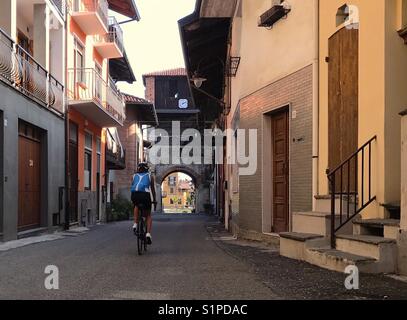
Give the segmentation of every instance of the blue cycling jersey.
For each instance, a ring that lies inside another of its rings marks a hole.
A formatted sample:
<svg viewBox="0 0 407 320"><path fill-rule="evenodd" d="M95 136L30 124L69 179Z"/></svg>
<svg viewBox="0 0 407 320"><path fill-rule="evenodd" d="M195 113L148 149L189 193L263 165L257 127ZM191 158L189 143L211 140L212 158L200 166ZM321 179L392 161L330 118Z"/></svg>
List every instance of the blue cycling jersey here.
<svg viewBox="0 0 407 320"><path fill-rule="evenodd" d="M148 172L146 173L136 173L133 177L133 181L131 187L131 192L150 192L151 180L150 174Z"/></svg>

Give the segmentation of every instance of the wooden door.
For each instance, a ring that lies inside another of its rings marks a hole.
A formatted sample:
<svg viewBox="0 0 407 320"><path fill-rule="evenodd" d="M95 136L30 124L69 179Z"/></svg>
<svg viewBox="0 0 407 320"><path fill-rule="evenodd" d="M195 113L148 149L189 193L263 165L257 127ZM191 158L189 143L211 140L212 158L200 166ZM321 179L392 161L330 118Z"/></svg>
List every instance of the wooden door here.
<svg viewBox="0 0 407 320"><path fill-rule="evenodd" d="M70 212L70 222L73 223L78 221L78 182L79 184L78 175L78 127L75 123L71 122L69 124L70 130L69 141L69 190Z"/></svg>
<svg viewBox="0 0 407 320"><path fill-rule="evenodd" d="M328 106L329 118L328 122L329 150L329 167L332 171L358 149L358 30L344 28L340 30L329 39L329 74L328 93L329 97ZM356 168L352 163L350 170L350 176L354 177ZM350 185L353 190L355 189L355 179L352 177ZM347 185L347 173L343 178L343 185ZM346 173L348 168L345 168Z"/></svg>
<svg viewBox="0 0 407 320"><path fill-rule="evenodd" d="M70 208L70 222L78 222L78 148L76 144L70 141L69 150L69 167L70 173L69 186Z"/></svg>
<svg viewBox="0 0 407 320"><path fill-rule="evenodd" d="M284 111L272 116L272 155L273 171L272 175L273 195L273 214L272 219L273 223L273 232L283 232L288 231L289 213L289 193L288 189L289 181L289 152L288 143L289 139L288 112Z"/></svg>
<svg viewBox="0 0 407 320"><path fill-rule="evenodd" d="M97 156L97 163L96 182L97 201L96 208L96 220L99 221L100 221L100 213L101 199L100 194L101 196L101 154L98 153Z"/></svg>
<svg viewBox="0 0 407 320"><path fill-rule="evenodd" d="M33 133L37 130L36 129L28 126L28 130L24 129L24 135L20 131L19 140L19 153L18 157L19 169L18 175L19 179L18 208L18 230L25 230L35 228L41 226L41 143L39 139L39 135Z"/></svg>

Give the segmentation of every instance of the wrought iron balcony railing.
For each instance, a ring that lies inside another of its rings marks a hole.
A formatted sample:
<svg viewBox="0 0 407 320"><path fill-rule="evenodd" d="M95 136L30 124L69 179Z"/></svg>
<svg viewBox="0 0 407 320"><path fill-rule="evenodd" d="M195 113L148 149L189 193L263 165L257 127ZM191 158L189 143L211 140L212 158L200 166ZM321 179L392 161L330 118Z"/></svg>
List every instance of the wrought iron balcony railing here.
<svg viewBox="0 0 407 320"><path fill-rule="evenodd" d="M101 35L95 35L94 38L96 44L116 44L121 54L122 54L124 50L123 33L121 26L118 23L115 17L109 17L109 32L105 34Z"/></svg>
<svg viewBox="0 0 407 320"><path fill-rule="evenodd" d="M51 1L57 9L63 18L65 18L66 14L66 0L51 0Z"/></svg>
<svg viewBox="0 0 407 320"><path fill-rule="evenodd" d="M108 27L108 4L107 0L68 0L69 2L69 7L71 12L83 13L88 12L96 12L102 21L106 28Z"/></svg>
<svg viewBox="0 0 407 320"><path fill-rule="evenodd" d="M81 101L88 102L90 101L97 104L102 108L106 110L110 115L121 123L123 123L125 116L124 106L125 106L123 98L113 81L105 82L99 73L94 69L86 68L88 69L68 69L68 83L67 87L68 99L71 101Z"/></svg>
<svg viewBox="0 0 407 320"><path fill-rule="evenodd" d="M116 18L111 16L110 18L109 16L109 34L108 34L110 43L111 42L115 42L122 53L123 51L124 46L123 43L123 32L121 27L118 23L116 19Z"/></svg>
<svg viewBox="0 0 407 320"><path fill-rule="evenodd" d="M109 77L107 89L107 98L106 103L108 111L109 111L116 117L114 118L118 119L122 124L125 119L125 104L124 99L122 95L119 91L114 81Z"/></svg>
<svg viewBox="0 0 407 320"><path fill-rule="evenodd" d="M12 40L4 31L0 29L0 80L6 83L38 103L57 112L62 115L64 112L64 86L57 80L43 67L26 51Z"/></svg>

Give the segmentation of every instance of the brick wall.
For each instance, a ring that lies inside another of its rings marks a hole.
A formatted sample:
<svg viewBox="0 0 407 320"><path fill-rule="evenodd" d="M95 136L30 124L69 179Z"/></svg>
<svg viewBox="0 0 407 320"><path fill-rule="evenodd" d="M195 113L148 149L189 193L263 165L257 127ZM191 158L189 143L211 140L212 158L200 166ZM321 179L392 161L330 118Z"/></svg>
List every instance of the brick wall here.
<svg viewBox="0 0 407 320"><path fill-rule="evenodd" d="M149 101L154 103L155 101L155 77L147 77L146 79L145 77L146 84L145 95L145 99L147 99Z"/></svg>
<svg viewBox="0 0 407 320"><path fill-rule="evenodd" d="M312 101L313 95L312 74L312 65L304 68L263 88L240 100L240 129L258 129L258 147L257 158L258 162L256 175L250 176L241 176L239 183L240 196L239 201L239 215L238 219L240 229L251 230L262 233L263 214L272 216L272 212L263 212L263 197L272 197L271 193L262 195L263 183L270 183L271 177L267 177L262 174L263 144L271 142L271 136L264 136L262 125L265 116L264 113L270 112L286 105L290 105L289 122L290 140L290 181L289 185L290 201L289 207L291 212L302 211L308 211L312 209ZM292 119L292 113L295 109L297 113L296 119ZM263 164L272 166L271 158Z"/></svg>
<svg viewBox="0 0 407 320"><path fill-rule="evenodd" d="M118 127L119 136L123 146L126 150L126 168L123 170L117 170L115 174L115 179L114 192L117 196L118 193L129 195L130 189L131 179L137 168L137 137L136 130L137 128L136 121L132 120L125 120L124 127Z"/></svg>

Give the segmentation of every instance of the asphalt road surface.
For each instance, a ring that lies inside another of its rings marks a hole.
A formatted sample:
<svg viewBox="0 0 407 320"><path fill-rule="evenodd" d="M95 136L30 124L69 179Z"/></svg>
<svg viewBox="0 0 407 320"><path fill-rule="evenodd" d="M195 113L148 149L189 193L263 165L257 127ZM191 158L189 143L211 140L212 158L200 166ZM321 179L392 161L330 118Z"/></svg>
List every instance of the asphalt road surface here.
<svg viewBox="0 0 407 320"><path fill-rule="evenodd" d="M146 255L138 256L137 252L136 239L131 230L132 223L128 221L93 227L88 233L76 236L67 236L62 239L25 246L0 253L0 299L178 299L271 299L278 298L253 271L250 265L230 255L215 242L207 231L207 224L213 222L213 218L205 216L183 216L164 215L154 217L153 243ZM49 290L45 289L45 268L49 265L57 266L59 271L59 290Z"/></svg>

